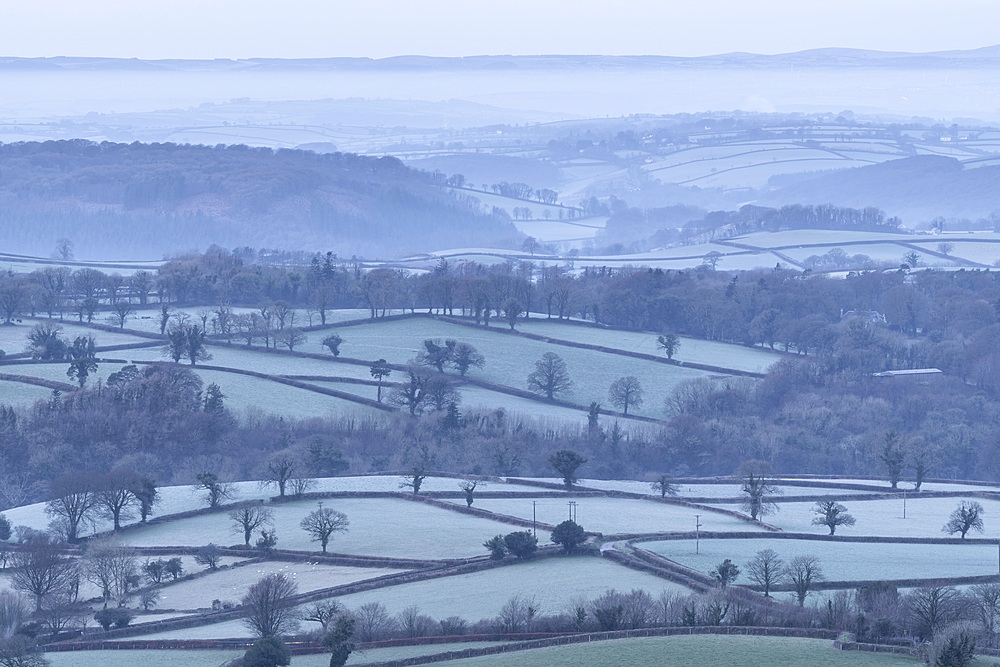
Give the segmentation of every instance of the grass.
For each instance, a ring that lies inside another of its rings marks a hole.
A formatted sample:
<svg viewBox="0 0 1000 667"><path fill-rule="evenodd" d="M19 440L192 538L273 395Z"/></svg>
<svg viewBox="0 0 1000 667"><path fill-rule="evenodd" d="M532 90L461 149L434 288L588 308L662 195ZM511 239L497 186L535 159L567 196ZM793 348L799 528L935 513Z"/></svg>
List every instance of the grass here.
<svg viewBox="0 0 1000 667"><path fill-rule="evenodd" d="M606 534L619 533L650 533L694 530L695 513L701 514L702 531L743 531L760 530L756 526L729 516L686 507L643 500L583 497L574 498L577 522L587 530ZM475 501L474 507L531 520L534 501L526 499L481 499ZM555 525L567 519L569 510L568 501L552 498L542 498L535 501L534 508L538 521Z"/></svg>
<svg viewBox="0 0 1000 667"><path fill-rule="evenodd" d="M752 539L703 539L700 543L700 554L695 554L694 540L656 541L636 545L662 555L701 572L708 573L727 557L744 569L738 583L749 583L744 566L759 550L772 549L786 562L795 556L806 555L818 555L825 578L832 581L951 577L997 574L997 546L993 544L962 544L958 545L839 542L825 542L806 540L756 538Z"/></svg>
<svg viewBox="0 0 1000 667"><path fill-rule="evenodd" d="M310 563L265 562L219 571L205 577L170 585L162 589L159 607L182 610L209 609L214 599L237 602L245 595L250 586L266 575L274 573L283 574L297 584L300 593L341 585L403 571L394 569L336 566Z"/></svg>
<svg viewBox="0 0 1000 667"><path fill-rule="evenodd" d="M486 554L481 543L499 532L508 532L512 529L506 525L433 507L422 503L393 499L329 499L324 506L344 512L350 520L349 531L332 537L329 547L330 552L421 559L456 558ZM212 542L225 545L242 543L242 536L233 531L232 522L224 512L136 529L123 535L123 541L134 546L155 546L159 545L196 546ZM273 507L279 548L320 552L319 544L310 541L308 536L299 526L300 521L310 512L316 509L315 501L299 501Z"/></svg>
<svg viewBox="0 0 1000 667"><path fill-rule="evenodd" d="M243 654L243 651L233 650L152 650L56 652L45 654L54 667L103 667L107 665L121 664L124 659L130 664L146 667L216 667ZM484 647L508 642L463 642L451 644L435 644L391 647L354 651L348 660L347 665L396 660L450 651ZM328 667L330 658L328 653L295 656L293 660L294 667Z"/></svg>
<svg viewBox="0 0 1000 667"><path fill-rule="evenodd" d="M447 662L450 667L574 667L581 665L592 667L618 667L625 664L631 667L703 667L707 665L739 665L746 667L884 667L922 664L918 659L884 654L834 651L828 640L745 636L715 636L695 635L688 636L624 639L544 648Z"/></svg>
<svg viewBox="0 0 1000 667"><path fill-rule="evenodd" d="M18 382L0 380L0 404L21 407L30 407L38 400L46 399L52 396L52 390L45 387ZM4 367L0 366L0 372L5 372Z"/></svg>
<svg viewBox="0 0 1000 667"><path fill-rule="evenodd" d="M662 351L657 348L657 335L651 333L616 331L533 318L518 325L519 330L561 339L665 357ZM682 337L680 346L675 355L675 360L718 366L752 372L765 372L768 367L780 360L782 356L767 350L692 338Z"/></svg>
<svg viewBox="0 0 1000 667"><path fill-rule="evenodd" d="M347 595L335 599L351 610L372 602L382 603L392 616L411 606L417 606L420 612L438 620L455 615L471 621L497 616L506 602L513 596L534 597L541 615L556 614L565 611L570 604L579 599L593 599L611 588L626 591L643 588L655 598L664 590L680 593L689 593L687 589L666 580L594 557L573 557L534 561L461 575L404 584ZM246 637L248 632L239 621L228 621L203 627L159 633L144 638L157 639ZM301 629L307 631L315 628L315 624L307 624Z"/></svg>
<svg viewBox="0 0 1000 667"><path fill-rule="evenodd" d="M571 379L574 383L572 393L560 397L580 405L588 405L594 401L608 406L608 389L614 380L627 375L637 376L645 391L645 403L635 414L662 418L664 401L674 386L683 380L707 376L705 372L689 369L665 366L651 362L581 349L572 348L426 319L415 319L361 325L343 330L342 355L366 359L384 358L391 362L404 364L415 358L423 340L428 338L453 339L474 345L487 359L484 369L470 369L469 376L522 389L526 389L526 378L534 369L534 364L545 352L554 352L564 359Z"/></svg>
<svg viewBox="0 0 1000 667"><path fill-rule="evenodd" d="M910 495L906 501L906 519L902 518L903 501L901 497L889 499L864 501L845 501L844 504L856 520L856 525L839 527L836 534L849 535L872 535L908 537L949 537L941 530L963 498L921 498ZM828 534L828 527L811 525L813 518L817 516L813 511L815 502L780 503L778 512L763 519L787 532ZM984 519L989 531L1000 519L1000 502L973 498L968 500L978 502L985 508ZM981 537L982 533L970 532L968 537ZM794 487L785 487L787 492Z"/></svg>
<svg viewBox="0 0 1000 667"><path fill-rule="evenodd" d="M689 484L677 484L678 492L677 498L739 498L744 496L741 484ZM579 486L603 490L613 490L651 495L659 495L659 491L653 491L649 482L629 480L604 480L582 479L578 481ZM788 486L780 484L776 486L787 496L800 495L842 495L846 493L857 494L867 493L863 491L837 489L821 487ZM726 508L733 509L733 505L727 505Z"/></svg>

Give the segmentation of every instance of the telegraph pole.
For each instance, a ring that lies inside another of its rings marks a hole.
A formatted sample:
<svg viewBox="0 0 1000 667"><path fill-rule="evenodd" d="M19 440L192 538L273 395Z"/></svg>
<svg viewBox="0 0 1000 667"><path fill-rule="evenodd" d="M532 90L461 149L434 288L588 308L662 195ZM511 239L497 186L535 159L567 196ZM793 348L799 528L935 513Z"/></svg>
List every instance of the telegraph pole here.
<svg viewBox="0 0 1000 667"><path fill-rule="evenodd" d="M702 524L700 522L700 514L696 514L696 554L700 554L700 528Z"/></svg>
<svg viewBox="0 0 1000 667"><path fill-rule="evenodd" d="M536 505L537 501L532 501L533 507L533 518L532 522L533 526L532 528L533 536L537 537L536 522Z"/></svg>

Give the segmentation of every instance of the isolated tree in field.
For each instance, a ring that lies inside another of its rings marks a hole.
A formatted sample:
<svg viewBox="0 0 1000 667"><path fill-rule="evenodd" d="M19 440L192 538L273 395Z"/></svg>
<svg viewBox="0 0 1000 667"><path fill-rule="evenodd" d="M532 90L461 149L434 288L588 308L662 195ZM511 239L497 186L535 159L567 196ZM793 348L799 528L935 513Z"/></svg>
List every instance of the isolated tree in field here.
<svg viewBox="0 0 1000 667"><path fill-rule="evenodd" d="M381 392L384 379L388 377L391 373L391 369L389 368L385 359L379 359L370 365L370 375L378 382L377 389L377 402L381 402Z"/></svg>
<svg viewBox="0 0 1000 667"><path fill-rule="evenodd" d="M530 558L537 549L537 538L533 535L531 531L515 531L504 536L504 542L507 552L522 560Z"/></svg>
<svg viewBox="0 0 1000 667"><path fill-rule="evenodd" d="M485 357L477 351L475 347L467 343L456 343L450 363L459 372L461 376L465 376L470 367L481 368L485 365Z"/></svg>
<svg viewBox="0 0 1000 667"><path fill-rule="evenodd" d="M71 379L76 379L80 388L83 388L90 374L97 371L98 367L95 357L96 357L95 341L93 336L78 336L68 350L68 355L70 359L70 364L66 374Z"/></svg>
<svg viewBox="0 0 1000 667"><path fill-rule="evenodd" d="M892 489L896 489L901 476L906 464L906 455L901 434L894 431L888 431L885 436L881 445L877 451L876 457L885 467Z"/></svg>
<svg viewBox="0 0 1000 667"><path fill-rule="evenodd" d="M588 460L572 450L559 450L552 454L548 460L550 466L554 469L562 476L564 485L568 489L572 488L577 479L576 472Z"/></svg>
<svg viewBox="0 0 1000 667"><path fill-rule="evenodd" d="M981 504L975 501L962 501L958 507L952 513L948 521L941 531L950 534L960 533L962 539L965 539L966 535L970 530L974 530L978 532L983 532L984 525L982 516L985 512Z"/></svg>
<svg viewBox="0 0 1000 667"><path fill-rule="evenodd" d="M651 482L650 486L653 491L660 494L661 498L665 498L667 495L674 496L678 494L678 490L677 486L673 481L673 477L668 474L659 474L653 482Z"/></svg>
<svg viewBox="0 0 1000 667"><path fill-rule="evenodd" d="M31 537L11 556L8 576L11 584L15 589L34 596L36 612L40 610L43 598L50 593L58 591L69 585L70 581L77 571L75 562L62 554L62 545L55 539L44 533L40 533Z"/></svg>
<svg viewBox="0 0 1000 667"><path fill-rule="evenodd" d="M79 529L82 525L92 521L97 507L97 494L100 479L95 473L67 473L55 479L50 485L49 491L51 499L46 503L45 512L62 525L68 542L77 542Z"/></svg>
<svg viewBox="0 0 1000 667"><path fill-rule="evenodd" d="M554 353L546 352L541 359L535 362L535 369L527 378L528 390L545 395L547 399L551 400L557 395L568 391L572 385L566 365L563 359Z"/></svg>
<svg viewBox="0 0 1000 667"><path fill-rule="evenodd" d="M344 339L339 334L333 333L324 338L321 343L323 347L328 348L331 354L335 357L339 357L340 352L339 348Z"/></svg>
<svg viewBox="0 0 1000 667"><path fill-rule="evenodd" d="M914 471L914 491L920 491L922 483L926 477L938 464L938 453L935 447L925 444L919 444L913 446L910 451L907 460L907 466Z"/></svg>
<svg viewBox="0 0 1000 667"><path fill-rule="evenodd" d="M128 317L132 315L134 311L130 302L126 299L121 299L116 302L112 308L112 312L111 316L113 323L123 329Z"/></svg>
<svg viewBox="0 0 1000 667"><path fill-rule="evenodd" d="M425 339L422 344L424 349L419 352L416 358L418 364L435 368L439 372L444 372L444 367L451 362L453 353L457 345L456 341L452 340L447 340L443 343L438 339Z"/></svg>
<svg viewBox="0 0 1000 667"><path fill-rule="evenodd" d="M219 479L218 475L212 472L206 471L196 475L197 484L195 486L195 490L204 490L206 493L205 498L210 508L215 508L220 506L224 501L232 498L235 493L232 485Z"/></svg>
<svg viewBox="0 0 1000 667"><path fill-rule="evenodd" d="M243 620L245 626L258 637L286 635L296 629L298 623L292 601L297 591L297 585L281 574L271 574L262 578L250 587L249 591L241 600L241 606L245 608L247 615Z"/></svg>
<svg viewBox="0 0 1000 667"><path fill-rule="evenodd" d="M518 320L524 312L524 309L521 303L517 299L511 298L506 300L502 306L504 317L512 331L513 331Z"/></svg>
<svg viewBox="0 0 1000 667"><path fill-rule="evenodd" d="M765 462L757 460L749 460L740 465L736 472L742 484L743 499L740 507L749 514L754 521L763 516L774 513L779 509L773 501L773 496L780 494L780 489L773 484L770 473L770 466Z"/></svg>
<svg viewBox="0 0 1000 667"><path fill-rule="evenodd" d="M772 587L777 584L784 572L784 562L773 549L765 549L758 552L746 565L748 575L755 583L763 588L765 597L770 597L769 593Z"/></svg>
<svg viewBox="0 0 1000 667"><path fill-rule="evenodd" d="M630 406L635 407L641 406L643 402L643 390L639 381L635 376L627 376L615 380L610 387L609 392L609 398L613 404L623 409L623 414L628 415L628 410Z"/></svg>
<svg viewBox="0 0 1000 667"><path fill-rule="evenodd" d="M229 517L233 523L236 532L242 531L245 539L245 546L249 547L253 532L259 528L273 524L273 513L270 509L264 508L258 505L249 505L232 510L229 514Z"/></svg>
<svg viewBox="0 0 1000 667"><path fill-rule="evenodd" d="M476 489L481 483L477 480L464 480L459 485L461 489L465 494L466 497L467 507L472 507L474 500L474 493Z"/></svg>
<svg viewBox="0 0 1000 667"><path fill-rule="evenodd" d="M257 639L245 653L240 662L241 667L283 667L291 664L292 654L289 648L280 638L273 636L265 636Z"/></svg>
<svg viewBox="0 0 1000 667"><path fill-rule="evenodd" d="M712 574L719 586L724 589L731 583L735 582L740 573L740 568L729 559L726 559L716 567Z"/></svg>
<svg viewBox="0 0 1000 667"><path fill-rule="evenodd" d="M585 542L587 538L585 530L575 522L570 520L566 520L555 526L551 535L551 542L561 545L564 551L568 552Z"/></svg>
<svg viewBox="0 0 1000 667"><path fill-rule="evenodd" d="M824 577L817 556L803 555L792 558L785 570L785 574L795 593L800 607L804 606L804 601L816 582L822 581Z"/></svg>
<svg viewBox="0 0 1000 667"><path fill-rule="evenodd" d="M325 553L331 536L337 532L346 532L350 522L344 513L328 508L324 508L321 501L317 509L310 513L301 521L300 525L310 536L311 541L317 541L321 543L322 552Z"/></svg>
<svg viewBox="0 0 1000 667"><path fill-rule="evenodd" d="M670 361L680 346L680 338L671 332L668 332L657 337L657 348L663 350Z"/></svg>
<svg viewBox="0 0 1000 667"><path fill-rule="evenodd" d="M812 519L812 525L823 525L828 527L830 531L829 535L834 535L837 527L842 525L847 526L851 526L855 525L855 518L847 512L847 508L840 503L833 500L824 500L816 502L813 512L818 515Z"/></svg>
<svg viewBox="0 0 1000 667"><path fill-rule="evenodd" d="M903 262L911 268L916 267L920 259L920 255L915 251L911 251L903 255Z"/></svg>

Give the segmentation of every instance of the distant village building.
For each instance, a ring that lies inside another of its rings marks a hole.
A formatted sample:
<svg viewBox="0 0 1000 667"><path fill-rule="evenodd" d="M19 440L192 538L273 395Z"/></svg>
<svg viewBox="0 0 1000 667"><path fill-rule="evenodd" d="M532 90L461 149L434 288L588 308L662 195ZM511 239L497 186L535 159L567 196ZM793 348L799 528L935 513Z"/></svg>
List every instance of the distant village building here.
<svg viewBox="0 0 1000 667"><path fill-rule="evenodd" d="M845 311L841 308L841 321L843 321L855 318L859 318L870 323L880 323L885 324L886 320L885 315L873 310L851 310Z"/></svg>

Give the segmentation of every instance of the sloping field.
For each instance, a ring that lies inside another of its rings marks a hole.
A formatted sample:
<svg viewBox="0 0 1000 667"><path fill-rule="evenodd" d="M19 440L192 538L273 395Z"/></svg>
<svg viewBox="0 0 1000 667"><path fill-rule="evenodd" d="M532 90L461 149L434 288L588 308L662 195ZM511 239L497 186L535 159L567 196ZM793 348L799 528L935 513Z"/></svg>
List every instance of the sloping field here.
<svg viewBox="0 0 1000 667"><path fill-rule="evenodd" d="M741 485L735 483L731 484L693 484L683 483L677 485L678 492L677 497L681 499L689 497L705 498L709 497L724 498L740 498L744 496ZM604 480L582 479L578 481L579 486L604 490L621 491L654 495L659 495L659 491L654 491L649 482L624 480ZM786 496L819 495L829 495L833 496L848 494L878 493L878 491L871 491L849 490L819 487L811 487L784 485L779 484L774 485ZM734 509L731 504L729 508Z"/></svg>
<svg viewBox="0 0 1000 667"><path fill-rule="evenodd" d="M903 498L863 501L844 501L848 511L856 520L855 526L840 526L836 534L849 535L908 537L949 537L942 530L950 515L959 505L962 500L978 501L984 508L984 521L987 527L986 535L995 534L996 526L1000 524L1000 501L954 498L916 498L911 495L906 499L906 519L902 518L903 512ZM780 503L778 512L765 518L767 522L788 532L828 534L828 527L811 525L813 518L817 516L813 511L815 503ZM970 532L968 537L981 537L980 533Z"/></svg>
<svg viewBox="0 0 1000 667"><path fill-rule="evenodd" d="M30 407L35 401L49 398L52 394L52 390L41 386L12 381L0 380L0 404L18 407ZM6 372L3 366L0 366L0 372ZM60 381L69 382L68 378Z"/></svg>
<svg viewBox="0 0 1000 667"><path fill-rule="evenodd" d="M650 574L626 568L605 560L592 557L569 557L533 561L466 574L414 582L342 596L335 599L352 610L373 602L382 603L393 616L409 606L417 606L421 612L439 620L451 616L458 616L470 621L498 616L503 606L511 597L534 598L541 615L555 614L565 611L571 602L577 599L591 599L602 594L609 588L626 591L637 589L647 590L655 599L663 590L685 593L690 591L678 585ZM142 637L146 639L177 639L186 638L205 639L250 636L240 621L229 621L196 628L159 633Z"/></svg>
<svg viewBox="0 0 1000 667"><path fill-rule="evenodd" d="M297 585L299 593L337 586L404 571L397 569L350 567L309 563L263 562L219 571L207 576L162 587L159 606L166 608L195 610L211 608L213 599L238 602L259 579L270 574L283 574Z"/></svg>
<svg viewBox="0 0 1000 667"><path fill-rule="evenodd" d="M587 530L606 534L621 533L650 533L694 530L696 513L701 514L702 531L760 531L759 527L724 514L675 505L643 500L583 497L564 500L551 498L541 498L536 501L529 499L477 499L473 506L481 509L531 520L533 508L538 521L555 525L570 518L570 502L574 503L576 522Z"/></svg>
<svg viewBox="0 0 1000 667"><path fill-rule="evenodd" d="M614 355L562 346L426 319L415 319L359 325L342 330L345 341L341 348L345 356L368 359L384 358L393 363L406 363L415 358L423 340L429 338L451 338L474 345L487 358L484 369L471 369L468 376L525 390L527 377L534 369L534 362L547 352L553 352L563 358L574 385L572 393L561 398L580 405L588 405L593 401L608 405L608 387L619 377L633 375L638 378L646 393L643 408L635 410L636 414L657 417L662 416L662 404L674 386L682 380L708 376L705 372L675 367Z"/></svg>
<svg viewBox="0 0 1000 667"><path fill-rule="evenodd" d="M696 554L694 540L663 541L642 543L636 545L707 574L727 557L744 570L737 583L749 583L745 566L759 550L772 549L786 562L797 556L817 556L826 579L832 581L869 581L890 579L952 577L997 574L997 544L923 544L835 542L805 540L756 538L752 539L703 539L700 543L700 554Z"/></svg>
<svg viewBox="0 0 1000 667"><path fill-rule="evenodd" d="M485 554L482 542L498 533L506 533L513 529L508 525L452 512L421 503L395 499L328 499L323 505L346 514L350 522L349 531L332 536L328 550L337 553L424 559L458 558ZM242 544L242 535L236 533L232 522L224 512L135 529L122 535L123 542L137 546L175 545L180 546L198 546L210 543L225 544ZM313 501L297 501L273 507L274 522L277 529L278 547L284 549L320 552L319 543L310 541L309 536L299 526L302 519L318 505Z"/></svg>
<svg viewBox="0 0 1000 667"><path fill-rule="evenodd" d="M448 662L449 667L577 667L584 664L590 667L664 667L693 667L742 665L752 667L866 667L915 666L921 664L918 659L895 655L833 651L829 640L746 636L693 636L623 639L536 649Z"/></svg>
<svg viewBox="0 0 1000 667"><path fill-rule="evenodd" d="M519 324L518 329L527 332L561 339L665 357L662 350L657 349L657 335L649 333L611 330L533 318ZM676 360L762 373L784 356L762 349L684 337L680 337L680 346L674 356Z"/></svg>

